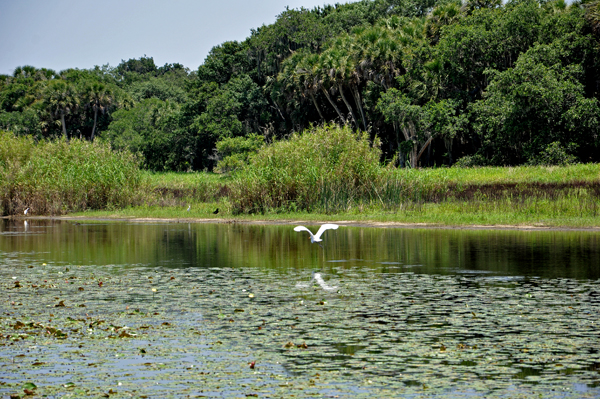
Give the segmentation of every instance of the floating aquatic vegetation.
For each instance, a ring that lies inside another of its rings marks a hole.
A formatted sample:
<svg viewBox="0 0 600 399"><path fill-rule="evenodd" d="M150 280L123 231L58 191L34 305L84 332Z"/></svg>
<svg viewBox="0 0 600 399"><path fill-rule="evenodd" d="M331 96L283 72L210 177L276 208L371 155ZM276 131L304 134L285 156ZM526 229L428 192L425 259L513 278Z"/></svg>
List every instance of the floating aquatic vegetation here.
<svg viewBox="0 0 600 399"><path fill-rule="evenodd" d="M293 281L301 280L300 272L291 272L289 279L248 268L173 269L136 267L125 269L84 266L47 266L13 263L0 269L0 289L7 293L0 304L0 342L1 394L24 394L26 390L50 397L66 395L155 396L230 396L295 394L299 396L349 395L412 397L419 395L457 397L466 394L476 397L526 397L538 392L545 397L597 397L600 380L599 334L596 323L600 304L600 282L563 279L499 279L492 275L424 275L407 272L382 273L368 280L352 268L337 268L338 292L295 289Z"/></svg>

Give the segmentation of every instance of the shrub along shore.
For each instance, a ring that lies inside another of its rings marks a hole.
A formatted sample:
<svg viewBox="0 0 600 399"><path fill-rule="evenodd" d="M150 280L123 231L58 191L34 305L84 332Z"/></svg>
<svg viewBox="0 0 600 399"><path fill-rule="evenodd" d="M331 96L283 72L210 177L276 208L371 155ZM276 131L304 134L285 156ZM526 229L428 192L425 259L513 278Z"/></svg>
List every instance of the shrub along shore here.
<svg viewBox="0 0 600 399"><path fill-rule="evenodd" d="M106 144L85 142L80 140L35 143L30 139L0 132L0 210L3 216L20 215L29 206L32 216L76 215L88 218L139 218L261 220L342 220L365 222L423 223L445 225L527 225L551 227L600 227L600 164L579 164L560 166L401 169L394 167L394 160L381 164L379 142L345 127L322 126L260 148L245 167L226 175L205 172L191 173L154 173L140 170L138 158L127 152L113 152Z"/></svg>

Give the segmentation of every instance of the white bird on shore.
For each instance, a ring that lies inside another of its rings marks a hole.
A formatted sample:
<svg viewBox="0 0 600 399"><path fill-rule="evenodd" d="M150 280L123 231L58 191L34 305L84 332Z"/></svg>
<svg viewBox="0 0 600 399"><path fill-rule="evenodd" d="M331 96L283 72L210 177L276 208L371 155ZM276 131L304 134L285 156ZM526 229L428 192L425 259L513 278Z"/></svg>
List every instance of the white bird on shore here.
<svg viewBox="0 0 600 399"><path fill-rule="evenodd" d="M24 210L24 215L27 215L30 208L29 207Z"/></svg>
<svg viewBox="0 0 600 399"><path fill-rule="evenodd" d="M307 231L310 235L311 244L312 243L319 243L322 241L321 236L324 232L325 231L331 229L337 229L339 226L335 224L323 224L319 229L315 235L307 228L303 226L298 226L293 229L298 232L303 231Z"/></svg>
<svg viewBox="0 0 600 399"><path fill-rule="evenodd" d="M307 283L297 283L296 286L298 288L309 288L313 281L316 281L319 285L322 288L327 291L333 291L337 289L339 287L335 286L329 286L323 279L320 272L314 272L313 270L311 280Z"/></svg>
<svg viewBox="0 0 600 399"><path fill-rule="evenodd" d="M191 205L189 205L187 209L188 213L190 211L191 207Z"/></svg>

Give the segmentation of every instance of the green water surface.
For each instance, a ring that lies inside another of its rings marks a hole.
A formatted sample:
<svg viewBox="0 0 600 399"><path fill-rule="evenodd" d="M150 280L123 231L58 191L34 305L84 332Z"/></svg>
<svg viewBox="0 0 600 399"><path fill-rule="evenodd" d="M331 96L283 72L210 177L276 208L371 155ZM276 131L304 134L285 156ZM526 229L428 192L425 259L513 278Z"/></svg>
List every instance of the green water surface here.
<svg viewBox="0 0 600 399"><path fill-rule="evenodd" d="M600 239L598 233L582 231L526 231L344 227L324 233L323 248L309 242L308 234L293 232L293 225L273 225L93 222L32 220L0 220L0 395L63 397L394 397L406 398L513 397L575 398L600 396L600 334L598 330L600 303ZM325 282L336 289L326 290L310 277L312 272L319 272Z"/></svg>

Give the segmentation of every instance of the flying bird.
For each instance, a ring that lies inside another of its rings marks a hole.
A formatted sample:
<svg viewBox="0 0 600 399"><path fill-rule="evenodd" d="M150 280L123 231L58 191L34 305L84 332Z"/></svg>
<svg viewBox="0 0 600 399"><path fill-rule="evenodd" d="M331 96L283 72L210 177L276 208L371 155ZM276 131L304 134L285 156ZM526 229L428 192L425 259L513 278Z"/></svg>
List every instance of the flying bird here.
<svg viewBox="0 0 600 399"><path fill-rule="evenodd" d="M307 228L303 226L298 226L293 229L298 232L303 231L307 231L310 235L311 244L312 243L318 243L321 247L323 246L319 243L323 241L320 236L327 230L332 229L337 229L339 226L335 224L323 224L319 229L315 235Z"/></svg>
<svg viewBox="0 0 600 399"><path fill-rule="evenodd" d="M27 215L29 210L31 209L29 207L24 210L24 215Z"/></svg>

